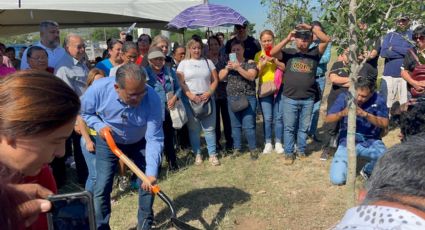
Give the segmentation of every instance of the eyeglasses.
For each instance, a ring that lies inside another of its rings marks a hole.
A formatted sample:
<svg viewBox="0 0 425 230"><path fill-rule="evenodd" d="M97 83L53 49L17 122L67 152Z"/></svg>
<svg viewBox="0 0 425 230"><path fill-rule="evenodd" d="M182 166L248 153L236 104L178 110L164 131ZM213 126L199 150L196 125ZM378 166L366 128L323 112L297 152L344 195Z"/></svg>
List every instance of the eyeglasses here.
<svg viewBox="0 0 425 230"><path fill-rule="evenodd" d="M414 41L418 40L423 41L425 40L425 36L423 35L415 35L413 38Z"/></svg>

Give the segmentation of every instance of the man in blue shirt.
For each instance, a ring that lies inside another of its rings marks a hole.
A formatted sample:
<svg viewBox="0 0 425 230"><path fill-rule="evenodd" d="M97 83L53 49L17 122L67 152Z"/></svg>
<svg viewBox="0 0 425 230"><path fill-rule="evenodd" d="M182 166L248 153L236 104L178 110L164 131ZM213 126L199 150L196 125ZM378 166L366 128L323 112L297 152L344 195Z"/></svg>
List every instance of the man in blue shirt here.
<svg viewBox="0 0 425 230"><path fill-rule="evenodd" d="M357 95L355 102L357 105L356 132L356 151L358 156L364 157L370 160L361 171L362 176L370 176L372 172L374 165L380 156L384 154L386 148L381 139L382 132L388 127L389 120L388 117L388 109L385 100L375 92L375 81L370 77L366 77L360 76L355 84ZM332 184L339 185L345 184L347 173L347 168L348 160L346 143L347 135L347 120L348 111L347 102L349 95L348 91L339 95L330 109L326 118L326 122L337 122L341 120L340 137L339 144L331 165L330 174L330 179Z"/></svg>
<svg viewBox="0 0 425 230"><path fill-rule="evenodd" d="M396 30L387 34L384 38L382 44L380 56L385 59L384 71L383 72L381 84L380 94L386 99L387 107L391 109L395 102L399 102L401 104L405 104L408 100L407 83L401 76L401 68L404 58L408 51L410 49L414 47L412 40L411 42L412 34L412 30L409 29L410 23L409 17L403 15L398 17Z"/></svg>
<svg viewBox="0 0 425 230"><path fill-rule="evenodd" d="M116 77L102 78L88 88L82 98L81 114L88 126L94 128L99 134L96 138L96 167L97 175L94 190L94 200L97 229L110 229L109 222L111 210L110 197L118 159L111 151L107 145L102 134L104 129L110 129L118 147L132 159L138 167L142 169L150 180L151 184L155 184L161 160L164 136L162 128L162 121L161 100L155 91L150 87L145 85L146 75L137 65L130 63L124 65L117 70ZM150 229L153 221L153 213L152 209L153 199L149 186L143 183L139 190L138 229Z"/></svg>

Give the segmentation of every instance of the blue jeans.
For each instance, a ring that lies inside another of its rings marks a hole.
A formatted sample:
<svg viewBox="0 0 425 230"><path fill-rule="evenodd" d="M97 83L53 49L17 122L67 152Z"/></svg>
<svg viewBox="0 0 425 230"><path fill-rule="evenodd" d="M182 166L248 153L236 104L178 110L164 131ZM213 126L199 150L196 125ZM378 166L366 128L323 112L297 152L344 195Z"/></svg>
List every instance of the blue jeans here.
<svg viewBox="0 0 425 230"><path fill-rule="evenodd" d="M94 188L94 201L97 229L101 230L105 229L110 230L109 222L111 211L111 201L110 201L113 183L113 179L117 168L118 158L112 153L104 140L98 135L96 138L96 168L97 176ZM138 229L150 229L153 221L153 212L152 208L154 197L149 193L139 187L139 194L138 225ZM145 171L146 162L145 161L145 138L134 144L125 145L117 144L118 147L143 171ZM138 180L139 185L142 183Z"/></svg>
<svg viewBox="0 0 425 230"><path fill-rule="evenodd" d="M256 127L256 110L257 100L255 96L246 96L250 105L245 109L236 113L231 110L230 102L228 107L232 130L232 136L234 144L234 149L241 150L241 140L242 130L243 128L248 144L249 150L256 150L256 135L255 131ZM228 96L228 101L230 101L231 96Z"/></svg>
<svg viewBox="0 0 425 230"><path fill-rule="evenodd" d="M86 143L85 138L81 137L80 143L83 156L87 165L88 171L88 177L85 184L85 189L93 194L94 185L96 181L96 157L95 152L89 152L86 148ZM91 140L95 143L95 137L90 135Z"/></svg>
<svg viewBox="0 0 425 230"><path fill-rule="evenodd" d="M201 152L200 148L201 146L200 138L201 134L201 130L203 131L207 145L208 154L211 156L216 154L216 135L215 131L216 121L216 113L215 102L214 98L210 99L212 106L212 111L210 115L204 118L200 119L195 118L193 114L188 101L183 100L188 118L187 127L188 125L190 144L191 142L192 151L196 154L200 154Z"/></svg>
<svg viewBox="0 0 425 230"><path fill-rule="evenodd" d="M345 184L347 175L348 161L347 147L340 144L338 147L334 157L331 164L330 173L330 180L332 184L336 185L340 185ZM383 155L386 150L384 143L380 140L375 140L371 146L365 147L360 144L356 144L356 152L358 156L364 157L370 159L370 162L365 165L364 170L367 174L371 174L375 164L379 158Z"/></svg>
<svg viewBox="0 0 425 230"><path fill-rule="evenodd" d="M316 134L317 127L320 114L320 110L321 100L317 101L319 102L314 103L312 115L311 122L308 132L308 135L313 136ZM321 91L320 94L323 95L324 88L326 80L326 77L324 76L320 76L316 79L316 83L318 84Z"/></svg>
<svg viewBox="0 0 425 230"><path fill-rule="evenodd" d="M312 111L314 102L314 98L302 99L294 100L287 97L283 96L283 112L284 134L284 150L286 154L290 155L294 153L295 137L297 137L297 151L302 154L306 153L305 152L307 139L307 130L310 125Z"/></svg>
<svg viewBox="0 0 425 230"><path fill-rule="evenodd" d="M281 87L275 99L273 94L267 97L259 98L259 100L261 107L263 116L264 128L264 133L265 143L272 143L272 125L274 122L275 136L275 143L282 143L283 129L283 105L282 94L281 92L283 87Z"/></svg>

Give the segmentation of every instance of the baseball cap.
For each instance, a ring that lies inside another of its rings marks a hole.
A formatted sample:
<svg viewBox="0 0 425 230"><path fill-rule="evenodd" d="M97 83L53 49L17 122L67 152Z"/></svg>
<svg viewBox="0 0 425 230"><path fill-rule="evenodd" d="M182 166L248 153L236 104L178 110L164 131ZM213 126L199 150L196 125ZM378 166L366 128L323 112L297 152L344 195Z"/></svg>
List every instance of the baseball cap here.
<svg viewBox="0 0 425 230"><path fill-rule="evenodd" d="M149 49L148 54L148 59L152 59L161 57L164 58L165 58L165 56L160 48L156 47L153 47Z"/></svg>

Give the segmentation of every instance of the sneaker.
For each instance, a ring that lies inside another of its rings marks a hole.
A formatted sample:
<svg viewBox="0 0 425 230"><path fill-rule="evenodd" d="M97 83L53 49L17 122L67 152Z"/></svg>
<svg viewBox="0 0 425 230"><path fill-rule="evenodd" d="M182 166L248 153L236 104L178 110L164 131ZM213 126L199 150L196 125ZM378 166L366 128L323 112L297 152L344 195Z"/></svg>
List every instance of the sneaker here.
<svg viewBox="0 0 425 230"><path fill-rule="evenodd" d="M200 154L196 154L195 163L195 165L201 165L203 161L202 156Z"/></svg>
<svg viewBox="0 0 425 230"><path fill-rule="evenodd" d="M330 155L330 148L328 147L324 147L324 148L321 154L320 159L320 160L325 161L329 159Z"/></svg>
<svg viewBox="0 0 425 230"><path fill-rule="evenodd" d="M216 155L213 155L209 157L209 162L210 162L212 166L219 166L220 164L220 163Z"/></svg>
<svg viewBox="0 0 425 230"><path fill-rule="evenodd" d="M272 152L273 151L273 147L271 143L266 143L264 149L262 153L264 154L268 154Z"/></svg>
<svg viewBox="0 0 425 230"><path fill-rule="evenodd" d="M283 146L282 143L277 142L275 145L275 152L279 154L283 154L284 152Z"/></svg>
<svg viewBox="0 0 425 230"><path fill-rule="evenodd" d="M251 150L250 152L250 156L251 160L257 160L258 158L258 151L254 149L255 150Z"/></svg>
<svg viewBox="0 0 425 230"><path fill-rule="evenodd" d="M287 165L291 165L293 164L295 159L295 155L293 154L284 154L284 164Z"/></svg>
<svg viewBox="0 0 425 230"><path fill-rule="evenodd" d="M297 155L296 157L300 160L306 159L307 158L306 154L301 152L297 152L296 156Z"/></svg>
<svg viewBox="0 0 425 230"><path fill-rule="evenodd" d="M124 190L128 189L129 185L130 185L129 180L127 176L118 176L118 187L121 192L126 191Z"/></svg>
<svg viewBox="0 0 425 230"><path fill-rule="evenodd" d="M360 174L365 181L367 181L370 177L371 176L367 173L366 172L364 169L364 167L360 172Z"/></svg>

